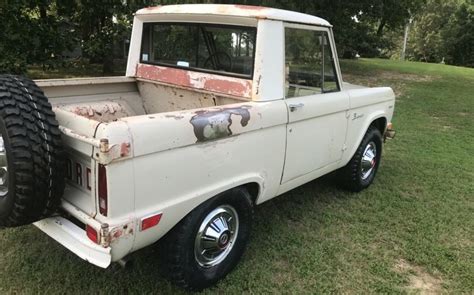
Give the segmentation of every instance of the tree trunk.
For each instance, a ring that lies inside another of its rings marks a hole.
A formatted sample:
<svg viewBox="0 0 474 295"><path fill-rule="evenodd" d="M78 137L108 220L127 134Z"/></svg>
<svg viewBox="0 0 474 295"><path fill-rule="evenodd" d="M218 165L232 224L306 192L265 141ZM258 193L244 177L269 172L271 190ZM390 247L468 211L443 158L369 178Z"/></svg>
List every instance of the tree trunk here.
<svg viewBox="0 0 474 295"><path fill-rule="evenodd" d="M386 24L386 20L383 16L378 27L377 32L378 33L376 33L378 37L381 37L383 33L383 30Z"/></svg>
<svg viewBox="0 0 474 295"><path fill-rule="evenodd" d="M104 75L109 75L114 73L114 63L113 52L108 52L110 53L106 54L103 58L102 70ZM112 49L111 51L113 51L113 46Z"/></svg>

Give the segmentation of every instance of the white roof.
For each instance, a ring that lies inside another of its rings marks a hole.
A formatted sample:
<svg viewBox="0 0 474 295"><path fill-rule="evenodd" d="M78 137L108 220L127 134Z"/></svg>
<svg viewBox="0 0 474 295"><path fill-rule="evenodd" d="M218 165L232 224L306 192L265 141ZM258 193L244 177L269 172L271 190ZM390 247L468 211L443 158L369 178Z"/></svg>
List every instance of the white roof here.
<svg viewBox="0 0 474 295"><path fill-rule="evenodd" d="M184 14L207 15L215 15L230 16L276 20L308 24L326 26L331 26L330 23L323 19L318 17L306 14L278 9L265 7L244 5L205 4L184 4L182 5L171 5L151 7L145 8L137 11L137 15L170 14Z"/></svg>

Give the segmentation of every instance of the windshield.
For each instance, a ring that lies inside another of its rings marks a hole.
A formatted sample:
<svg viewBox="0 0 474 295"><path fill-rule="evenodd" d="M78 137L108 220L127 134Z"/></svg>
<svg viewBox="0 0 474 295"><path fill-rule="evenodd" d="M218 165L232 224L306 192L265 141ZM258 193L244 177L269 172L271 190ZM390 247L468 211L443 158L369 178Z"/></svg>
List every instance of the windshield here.
<svg viewBox="0 0 474 295"><path fill-rule="evenodd" d="M146 63L193 69L193 70L217 72L224 74L251 78L253 73L255 47L256 39L256 28L205 24L171 23L145 23L143 30L141 62Z"/></svg>

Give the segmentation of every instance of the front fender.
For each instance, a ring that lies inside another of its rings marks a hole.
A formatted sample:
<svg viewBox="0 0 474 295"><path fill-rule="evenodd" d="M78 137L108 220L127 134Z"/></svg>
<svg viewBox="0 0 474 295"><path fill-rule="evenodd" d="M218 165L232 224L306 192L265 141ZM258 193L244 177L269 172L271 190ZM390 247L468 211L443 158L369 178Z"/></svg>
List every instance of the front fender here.
<svg viewBox="0 0 474 295"><path fill-rule="evenodd" d="M346 143L346 149L340 164L341 167L345 166L350 160L356 151L369 127L373 122L381 118L385 119L386 123L389 123L392 117L393 107L393 101L389 101L377 105L377 110L370 110L370 108L374 108L376 106L369 106L351 111L349 121L349 125L347 138ZM365 114L362 118L357 116L361 114Z"/></svg>
<svg viewBox="0 0 474 295"><path fill-rule="evenodd" d="M372 114L371 115L371 116L366 118L362 124L361 128L357 130L355 139L351 145L347 147L347 149L345 153L344 152L344 156L343 167L347 164L354 154L362 141L365 134L372 123L378 119L383 118L387 120L387 114L383 111L378 111Z"/></svg>

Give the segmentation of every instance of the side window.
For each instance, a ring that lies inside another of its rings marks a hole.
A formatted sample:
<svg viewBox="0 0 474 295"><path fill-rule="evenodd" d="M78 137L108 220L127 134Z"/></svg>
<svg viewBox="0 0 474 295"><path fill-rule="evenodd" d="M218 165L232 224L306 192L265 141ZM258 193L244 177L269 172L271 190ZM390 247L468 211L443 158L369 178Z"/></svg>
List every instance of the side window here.
<svg viewBox="0 0 474 295"><path fill-rule="evenodd" d="M338 91L339 89L329 40L326 32L310 30L290 28L285 28L285 34L286 94L286 98L306 96L330 92Z"/></svg>

